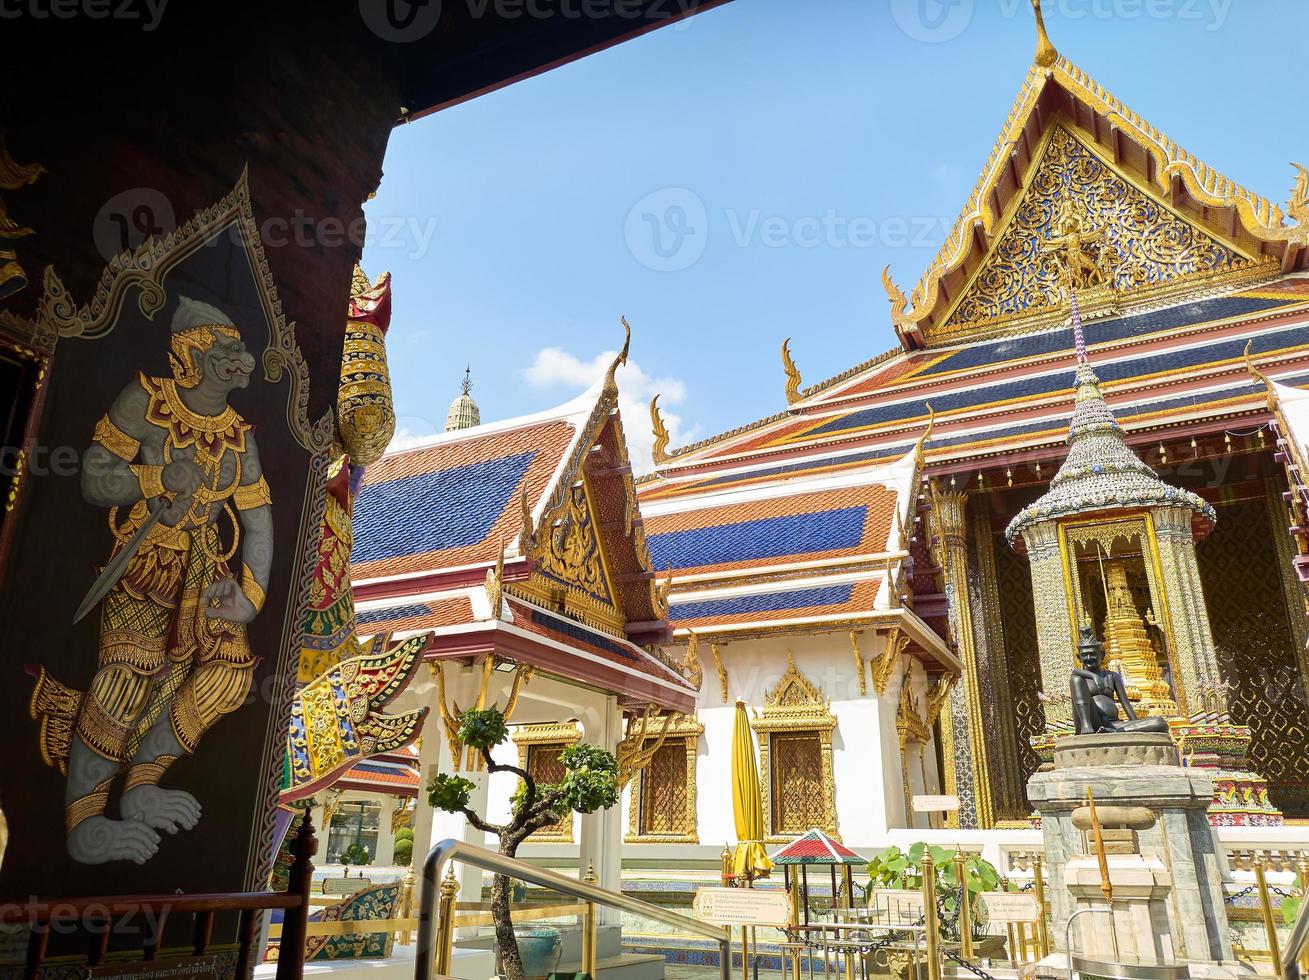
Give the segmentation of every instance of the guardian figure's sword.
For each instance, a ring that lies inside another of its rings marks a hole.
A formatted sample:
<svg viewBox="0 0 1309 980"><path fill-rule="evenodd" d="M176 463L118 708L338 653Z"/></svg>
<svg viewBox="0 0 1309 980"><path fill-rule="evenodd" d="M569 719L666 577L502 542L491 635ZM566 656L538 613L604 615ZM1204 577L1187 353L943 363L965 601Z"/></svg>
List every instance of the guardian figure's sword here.
<svg viewBox="0 0 1309 980"><path fill-rule="evenodd" d="M96 580L75 613L72 621L75 625L90 612L118 582L146 536L162 517L165 510L171 506L172 501L164 496L162 505L153 511L117 554L109 561Z"/></svg>

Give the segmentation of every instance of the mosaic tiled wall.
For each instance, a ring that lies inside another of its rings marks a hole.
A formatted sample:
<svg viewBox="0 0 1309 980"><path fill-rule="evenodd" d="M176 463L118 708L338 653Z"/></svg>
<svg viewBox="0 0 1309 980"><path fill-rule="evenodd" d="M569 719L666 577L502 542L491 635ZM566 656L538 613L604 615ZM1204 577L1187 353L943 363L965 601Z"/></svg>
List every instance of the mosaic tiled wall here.
<svg viewBox="0 0 1309 980"><path fill-rule="evenodd" d="M1296 656L1267 502L1261 497L1218 506L1218 522L1212 534L1197 547L1197 558L1223 678L1234 685L1229 699L1234 722L1252 726L1251 762L1269 781L1272 800L1289 817L1309 817L1309 708Z"/></svg>
<svg viewBox="0 0 1309 980"><path fill-rule="evenodd" d="M1014 718L1015 745L1022 786L1041 764L1027 739L1045 731L1045 715L1039 699L1041 672L1030 569L1027 559L1007 546L1002 536L996 536L994 553L996 577L1000 603L1006 661Z"/></svg>

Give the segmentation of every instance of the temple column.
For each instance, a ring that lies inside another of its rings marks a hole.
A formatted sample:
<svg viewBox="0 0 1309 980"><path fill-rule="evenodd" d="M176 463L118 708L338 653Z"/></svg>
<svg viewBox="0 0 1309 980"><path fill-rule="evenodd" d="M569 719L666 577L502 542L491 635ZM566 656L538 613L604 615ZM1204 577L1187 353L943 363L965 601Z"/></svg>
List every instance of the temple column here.
<svg viewBox="0 0 1309 980"><path fill-rule="evenodd" d="M621 892L622 801L611 808L582 815L580 821L578 877L585 876L589 868L594 867L600 887L615 892ZM623 718L615 696L609 696L598 706L587 711L584 716L584 741L614 753L622 736ZM614 909L601 909L599 918L602 924L618 924L621 914Z"/></svg>
<svg viewBox="0 0 1309 980"><path fill-rule="evenodd" d="M971 518L972 552L975 586L971 593L977 614L974 618L979 664L983 665L982 688L986 696L986 727L996 819L1023 818L1026 814L1018 753L1014 711L1010 686L994 558L994 535L988 510L989 497L977 496Z"/></svg>
<svg viewBox="0 0 1309 980"><path fill-rule="evenodd" d="M1196 560L1190 510L1186 508L1158 508L1150 512L1157 549L1158 571L1163 577L1162 599L1166 607L1167 621L1176 649L1174 685L1182 715L1191 716L1203 711L1226 712L1227 699L1223 688Z"/></svg>
<svg viewBox="0 0 1309 980"><path fill-rule="evenodd" d="M953 768L953 787L946 790L960 796L960 810L950 824L988 828L994 825L995 816L986 746L986 730L982 709L983 690L974 619L974 598L970 591L966 527L966 494L954 491L941 492L932 484L932 511L939 540L944 593L947 597L950 633L962 663L963 683L955 687L950 697L948 717L942 716L943 739L953 751L953 758L947 758L947 784Z"/></svg>
<svg viewBox="0 0 1309 980"><path fill-rule="evenodd" d="M1076 636L1070 616L1065 580L1064 561L1060 550L1057 526L1052 520L1028 526L1022 533L1030 563L1041 669L1042 690L1048 692L1063 692L1067 690L1069 676L1075 665ZM1045 702L1046 725L1071 724L1071 703L1066 697Z"/></svg>

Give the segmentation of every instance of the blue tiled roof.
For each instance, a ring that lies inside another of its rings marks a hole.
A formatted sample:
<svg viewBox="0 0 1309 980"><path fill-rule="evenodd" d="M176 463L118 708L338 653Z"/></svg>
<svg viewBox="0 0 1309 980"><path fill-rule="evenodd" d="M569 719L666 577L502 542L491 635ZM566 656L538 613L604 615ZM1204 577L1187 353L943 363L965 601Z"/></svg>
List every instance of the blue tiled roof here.
<svg viewBox="0 0 1309 980"><path fill-rule="evenodd" d="M807 589L755 594L716 599L707 599L674 604L671 615L674 620L681 621L744 614L762 613L804 608L840 605L850 601L854 587L852 583Z"/></svg>
<svg viewBox="0 0 1309 980"><path fill-rule="evenodd" d="M591 630L581 626L570 620L554 616L541 610L532 609L532 621L536 624L588 645L629 660L636 660L635 656L631 650Z"/></svg>
<svg viewBox="0 0 1309 980"><path fill-rule="evenodd" d="M1237 296L1210 299L1146 313L1091 322L1084 327L1086 344L1094 345L1236 316L1248 315L1304 301L1300 299L1281 299ZM973 344L948 356L913 377L925 377L963 369L998 365L1010 360L1023 359L1070 350L1074 344L1070 327L1052 332Z"/></svg>
<svg viewBox="0 0 1309 980"><path fill-rule="evenodd" d="M426 615L430 612L430 607L426 604L412 604L402 606L358 612L356 616L356 623L361 626L379 622L409 618Z"/></svg>
<svg viewBox="0 0 1309 980"><path fill-rule="evenodd" d="M353 520L355 534L352 561L361 562L438 551L476 544L486 537L511 498L536 454L528 452L364 486L355 504Z"/></svg>
<svg viewBox="0 0 1309 980"><path fill-rule="evenodd" d="M832 510L764 518L743 522L668 532L650 536L649 545L653 567L660 570L670 568L683 569L857 547L862 542L867 508L862 505Z"/></svg>
<svg viewBox="0 0 1309 980"><path fill-rule="evenodd" d="M977 407L1007 400L1053 393L1072 388L1070 373L1057 371L1049 374L990 385L979 385L895 404L877 405L835 418L806 432L807 437L926 416L928 400L938 413ZM1117 381L1239 357L1250 337L1240 337L1204 345L1196 344L1118 361L1093 364L1101 382ZM1258 335L1253 338L1252 354L1258 354L1309 343L1309 325Z"/></svg>

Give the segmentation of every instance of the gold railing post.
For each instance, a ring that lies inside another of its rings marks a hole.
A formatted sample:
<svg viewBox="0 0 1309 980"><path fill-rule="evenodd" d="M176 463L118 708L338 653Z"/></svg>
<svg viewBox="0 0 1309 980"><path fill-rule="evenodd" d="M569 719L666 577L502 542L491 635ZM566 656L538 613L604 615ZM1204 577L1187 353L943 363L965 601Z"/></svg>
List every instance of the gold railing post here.
<svg viewBox="0 0 1309 980"><path fill-rule="evenodd" d="M1008 946L1011 964L1015 965L1019 962L1016 943L1015 923L1011 921L1006 923L1007 930ZM1009 880L1007 876L1001 877L1000 886L1002 892L1008 892L1009 888Z"/></svg>
<svg viewBox="0 0 1309 980"><path fill-rule="evenodd" d="M400 918L409 919L413 917L414 911L414 901L416 882L416 875L411 866L403 881L400 908ZM412 930L407 928L400 931L398 939L403 946L412 943Z"/></svg>
<svg viewBox="0 0 1309 980"><path fill-rule="evenodd" d="M1042 959L1050 955L1050 945L1046 916L1045 891L1043 872L1043 857L1039 852L1033 856L1032 865L1034 876L1034 887L1039 911L1037 923L1035 928L1039 954Z"/></svg>
<svg viewBox="0 0 1309 980"><path fill-rule="evenodd" d="M935 863L930 853L924 849L922 864L922 888L924 904L924 918L926 935L928 980L941 980L942 969L941 960L939 926L936 907L935 876Z"/></svg>
<svg viewBox="0 0 1309 980"><path fill-rule="evenodd" d="M971 934L970 901L967 885L966 858L959 844L953 857L956 882L960 890L959 905L959 925L961 940L961 954L964 959L971 961L973 957Z"/></svg>
<svg viewBox="0 0 1309 980"><path fill-rule="evenodd" d="M582 972L587 974L594 978L596 974L597 964L597 932L598 926L595 903L587 902L583 922L582 953ZM598 876L592 862L582 879L584 883L593 885L598 883Z"/></svg>
<svg viewBox="0 0 1309 980"><path fill-rule="evenodd" d="M790 922L793 928L799 926L800 901L799 884L799 874L795 872L789 872L789 883L791 899ZM791 955L791 961L793 980L801 980L801 956L800 949L796 948ZM795 933L797 939L799 934Z"/></svg>
<svg viewBox="0 0 1309 980"><path fill-rule="evenodd" d="M1303 852L1299 852L1296 864L1297 876L1300 884L1299 895L1301 902L1309 901L1309 857ZM1309 945L1305 946L1300 955L1300 968L1303 976L1309 976Z"/></svg>
<svg viewBox="0 0 1309 980"><path fill-rule="evenodd" d="M1285 976L1281 959L1274 915L1266 879L1265 862L1262 854L1257 854L1252 865L1256 881L1261 913L1265 929L1269 951L1272 956L1274 975L1280 980Z"/></svg>
<svg viewBox="0 0 1309 980"><path fill-rule="evenodd" d="M451 968L455 927L454 922L456 906L456 898L459 891L459 884L454 874L453 868L450 868L439 886L439 898L437 922L437 932L435 973L440 976L450 976Z"/></svg>

